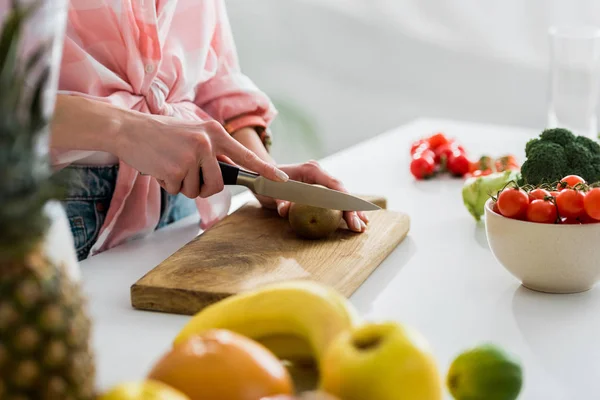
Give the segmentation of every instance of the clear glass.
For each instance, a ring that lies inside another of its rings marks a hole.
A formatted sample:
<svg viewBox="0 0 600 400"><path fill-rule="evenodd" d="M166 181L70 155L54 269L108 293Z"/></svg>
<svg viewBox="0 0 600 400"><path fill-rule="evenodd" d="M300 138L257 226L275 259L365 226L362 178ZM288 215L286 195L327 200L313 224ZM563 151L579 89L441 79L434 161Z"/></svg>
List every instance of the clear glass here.
<svg viewBox="0 0 600 400"><path fill-rule="evenodd" d="M47 46L47 56L43 58L43 64L26 77L25 98L30 94L44 67L49 67L50 76L43 91L44 105L44 114L50 118L54 110L65 33L66 29L68 0L18 0L17 3L22 6L29 6L35 3L39 6L36 11L25 24L23 35L20 42L19 55L22 64L41 45ZM43 133L37 148L41 154L47 154L49 150L48 142L49 130ZM3 25L11 7L12 0L0 0L0 9L3 14L0 18Z"/></svg>
<svg viewBox="0 0 600 400"><path fill-rule="evenodd" d="M571 130L575 133L597 139L598 133L597 108L598 104L600 69L600 27L553 27L549 29L550 51L550 73L549 90L548 127L562 127Z"/></svg>

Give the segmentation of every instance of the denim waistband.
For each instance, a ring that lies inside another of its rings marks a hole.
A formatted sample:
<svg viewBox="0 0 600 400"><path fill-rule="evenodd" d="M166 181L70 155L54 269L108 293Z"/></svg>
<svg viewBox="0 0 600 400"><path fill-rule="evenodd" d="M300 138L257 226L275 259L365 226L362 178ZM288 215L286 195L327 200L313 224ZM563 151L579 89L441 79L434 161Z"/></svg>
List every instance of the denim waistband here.
<svg viewBox="0 0 600 400"><path fill-rule="evenodd" d="M118 172L118 165L110 166L95 166L71 165L65 168L71 171L72 175L67 193L67 200L95 200L111 198L115 189Z"/></svg>

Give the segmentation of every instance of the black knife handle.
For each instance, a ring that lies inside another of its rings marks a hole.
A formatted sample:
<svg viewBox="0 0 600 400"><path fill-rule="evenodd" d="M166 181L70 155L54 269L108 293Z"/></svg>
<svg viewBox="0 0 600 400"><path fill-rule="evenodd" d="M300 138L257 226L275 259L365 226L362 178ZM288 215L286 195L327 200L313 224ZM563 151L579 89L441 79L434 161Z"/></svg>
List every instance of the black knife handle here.
<svg viewBox="0 0 600 400"><path fill-rule="evenodd" d="M218 163L220 167L224 185L236 185L239 171L239 168L235 166L219 161ZM202 169L201 168L199 172L200 186L204 184Z"/></svg>

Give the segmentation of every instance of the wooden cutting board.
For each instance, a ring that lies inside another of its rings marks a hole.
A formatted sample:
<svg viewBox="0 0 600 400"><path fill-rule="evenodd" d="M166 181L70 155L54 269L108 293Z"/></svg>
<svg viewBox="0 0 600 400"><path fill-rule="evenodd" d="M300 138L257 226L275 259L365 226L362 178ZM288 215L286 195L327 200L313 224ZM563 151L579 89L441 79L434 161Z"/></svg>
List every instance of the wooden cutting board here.
<svg viewBox="0 0 600 400"><path fill-rule="evenodd" d="M367 232L360 234L350 232L343 221L339 230L327 239L314 241L298 238L291 229L288 221L278 216L275 211L262 209L257 203L252 202L242 207L208 230L188 243L141 278L131 288L132 307L139 309L191 315L222 298L273 282L292 279L308 279L332 286L346 296L350 296L391 252L404 240L410 228L409 215L384 209L368 212L370 223ZM387 202L384 198L360 196L385 208Z"/></svg>

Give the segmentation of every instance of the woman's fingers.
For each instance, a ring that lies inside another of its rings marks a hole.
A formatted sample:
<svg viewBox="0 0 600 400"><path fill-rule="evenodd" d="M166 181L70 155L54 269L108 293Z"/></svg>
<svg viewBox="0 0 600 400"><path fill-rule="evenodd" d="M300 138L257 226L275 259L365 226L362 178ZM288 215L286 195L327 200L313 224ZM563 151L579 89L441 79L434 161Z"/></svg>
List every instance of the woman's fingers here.
<svg viewBox="0 0 600 400"><path fill-rule="evenodd" d="M287 217L291 203L289 201L277 200L276 201L278 214L282 217Z"/></svg>
<svg viewBox="0 0 600 400"><path fill-rule="evenodd" d="M344 218L347 224L350 229L356 232L362 232L367 229L366 228L366 224L358 217L356 212L352 211L346 212L344 212Z"/></svg>
<svg viewBox="0 0 600 400"><path fill-rule="evenodd" d="M235 162L234 162L228 157L224 155L217 155L217 160L223 162L227 163L228 164L237 166Z"/></svg>
<svg viewBox="0 0 600 400"><path fill-rule="evenodd" d="M360 212L357 212L358 217L366 224L368 224L369 220L369 219L366 213L362 211L358 211Z"/></svg>
<svg viewBox="0 0 600 400"><path fill-rule="evenodd" d="M200 197L205 198L220 192L223 190L224 186L221 170L217 162L216 158L205 158L200 168L202 169L203 181L204 183L200 189Z"/></svg>
<svg viewBox="0 0 600 400"><path fill-rule="evenodd" d="M264 177L271 180L283 182L287 181L289 178L287 174L275 166L266 162L258 157L256 154L229 136L219 144L223 147L219 150L222 150L236 163L243 167L255 172Z"/></svg>
<svg viewBox="0 0 600 400"><path fill-rule="evenodd" d="M324 171L316 161L309 161L303 165L304 173L304 181L308 183L315 183L344 193L348 193L348 191L340 181ZM365 231L369 220L365 213L361 211L357 212L352 211L344 212L344 218L350 229L356 232L361 232Z"/></svg>
<svg viewBox="0 0 600 400"><path fill-rule="evenodd" d="M181 188L181 192L187 197L193 199L199 196L200 192L200 179L199 168L191 168L186 175L183 181L183 184Z"/></svg>

